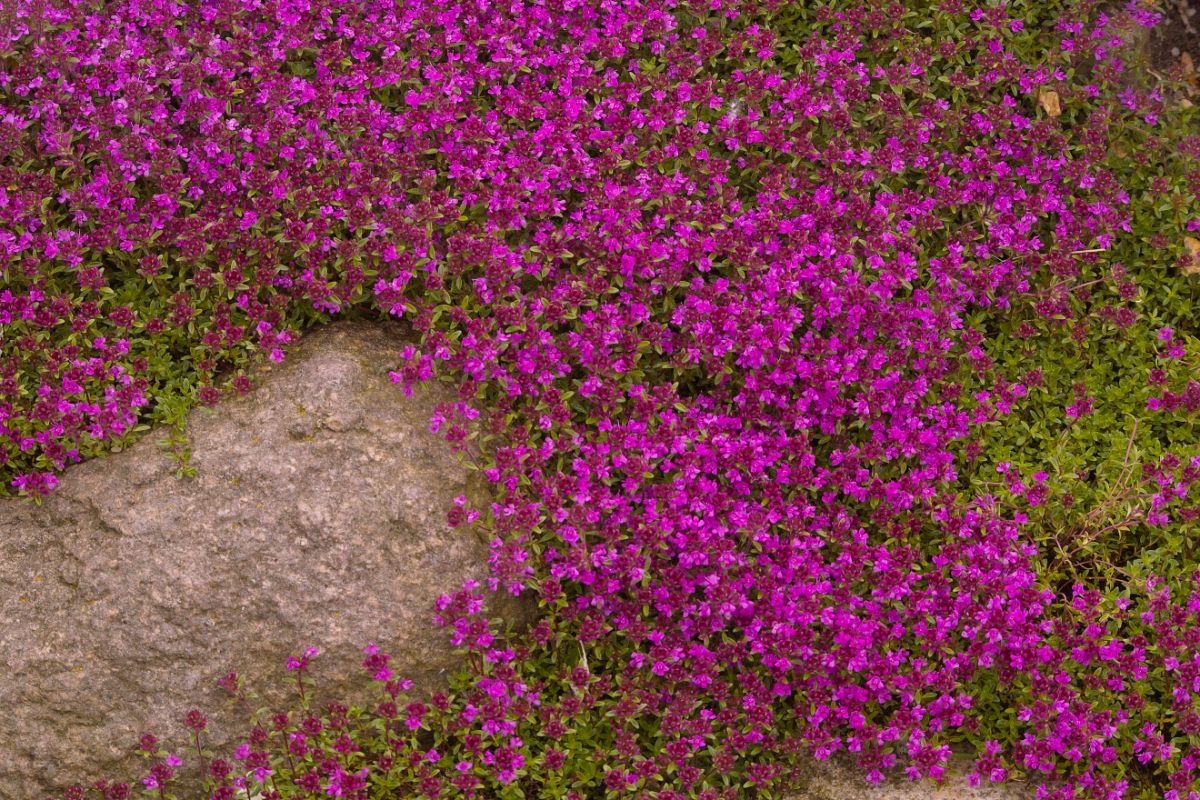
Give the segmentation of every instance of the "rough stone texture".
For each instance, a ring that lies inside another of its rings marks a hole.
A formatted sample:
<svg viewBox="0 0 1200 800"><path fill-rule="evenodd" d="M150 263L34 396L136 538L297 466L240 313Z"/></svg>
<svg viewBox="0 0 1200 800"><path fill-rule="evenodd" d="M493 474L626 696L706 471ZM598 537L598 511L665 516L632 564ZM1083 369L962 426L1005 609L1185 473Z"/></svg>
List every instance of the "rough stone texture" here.
<svg viewBox="0 0 1200 800"><path fill-rule="evenodd" d="M398 328L340 322L302 338L282 365L262 365L251 394L210 409L193 410L188 425L196 477L177 479L160 431L152 431L124 451L67 469L58 492L39 508L12 498L0 504L0 798L40 798L53 788L103 775L127 780L140 775L131 747L146 729L178 747L183 740L182 714L193 706L209 712L211 742L246 733L245 715L227 710L215 681L231 669L241 673L266 702L292 696L284 661L311 644L323 651L312 663L313 676L353 700L368 686L359 651L371 639L393 654L397 674L412 678L427 692L456 661L445 635L430 623L435 597L486 573L486 547L467 528L450 529L445 517L455 495L486 496L446 443L428 432L429 415L441 392L427 388L408 400L387 378L404 340ZM529 616L512 602L499 609L509 616Z"/></svg>
<svg viewBox="0 0 1200 800"><path fill-rule="evenodd" d="M970 759L954 755L945 780L940 786L931 780L909 781L901 770L893 770L880 785L874 786L868 782L862 772L849 761L842 759L831 759L825 762L810 762L805 782L806 786L787 800L1033 800L1035 793L1027 784L1012 782L1001 784L990 784L985 780L979 787L970 787L965 776L970 770Z"/></svg>

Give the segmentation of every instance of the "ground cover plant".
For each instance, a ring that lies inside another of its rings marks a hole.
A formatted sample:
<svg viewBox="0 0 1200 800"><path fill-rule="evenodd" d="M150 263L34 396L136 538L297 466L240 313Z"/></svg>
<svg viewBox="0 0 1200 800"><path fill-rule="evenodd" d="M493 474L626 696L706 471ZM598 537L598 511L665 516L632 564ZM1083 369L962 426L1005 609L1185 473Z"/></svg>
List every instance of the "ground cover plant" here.
<svg viewBox="0 0 1200 800"><path fill-rule="evenodd" d="M431 421L491 479L493 506L449 509L452 524L481 525L492 537L492 587L536 596L543 619L519 637L489 621L478 585L443 599L437 614L468 658L447 692L418 702L373 645L363 659L382 686L379 706L308 708L303 675L312 651L292 660L300 706L262 717L235 754L207 752L201 711L187 715L196 773L146 737L149 775L73 789L68 797L268 797L733 798L780 795L809 758L848 752L872 781L890 767L938 780L954 747L976 753L975 781L1026 780L1050 798L1200 798L1200 568L1192 539L1200 465L1195 301L1200 270L1200 129L1178 75L1152 80L1136 71L1134 42L1157 18L1153 3L931 1L786 3L745 0L340 2L238 0L204 3L56 1L8 3L0 54L0 269L0 470L11 490L35 500L53 490L56 470L122 443L157 421L181 427L187 407L250 388L244 369L257 358L281 359L300 330L340 316L391 316L409 320L417 337L394 381L451 380L462 397Z"/></svg>

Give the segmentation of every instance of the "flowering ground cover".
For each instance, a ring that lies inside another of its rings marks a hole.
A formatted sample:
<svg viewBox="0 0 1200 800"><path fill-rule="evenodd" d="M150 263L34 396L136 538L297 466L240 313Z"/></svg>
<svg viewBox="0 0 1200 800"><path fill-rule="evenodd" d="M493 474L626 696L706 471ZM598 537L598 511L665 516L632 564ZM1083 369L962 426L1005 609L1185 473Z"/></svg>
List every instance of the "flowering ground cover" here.
<svg viewBox="0 0 1200 800"><path fill-rule="evenodd" d="M36 499L53 489L57 469L115 446L157 422L181 426L186 408L250 388L243 369L258 357L281 359L300 330L336 317L387 315L410 320L416 337L394 377L399 392L422 380L452 380L462 398L431 420L494 484L492 508L449 508L451 523L482 526L492 538L492 587L536 596L543 620L521 636L490 622L477 585L442 600L437 615L468 659L448 691L418 703L372 645L363 663L382 684L379 707L309 709L303 683L309 653L287 665L300 688L298 708L263 717L235 754L207 753L199 710L184 722L197 741L192 774L148 737L149 775L72 790L70 797L263 797L734 798L779 795L809 758L849 752L872 781L896 765L915 779L941 777L952 747L977 753L976 781L1027 780L1048 798L1200 798L1200 589L1191 486L1199 476L1196 304L1200 267L1200 129L1178 73L1155 78L1137 71L1130 43L1159 17L1153 3L1102 4L1088 0L789 2L726 0L337 2L24 0L7 4L0 55L0 265L0 470L14 491Z"/></svg>

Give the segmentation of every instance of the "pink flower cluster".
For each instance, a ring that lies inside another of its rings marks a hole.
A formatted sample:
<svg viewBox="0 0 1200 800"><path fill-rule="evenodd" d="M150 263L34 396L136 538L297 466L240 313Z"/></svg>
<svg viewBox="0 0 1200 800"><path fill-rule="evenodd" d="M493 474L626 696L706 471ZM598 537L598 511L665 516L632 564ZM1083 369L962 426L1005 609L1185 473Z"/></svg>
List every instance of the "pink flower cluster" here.
<svg viewBox="0 0 1200 800"><path fill-rule="evenodd" d="M477 586L441 602L438 615L474 659L477 679L455 724L470 758L447 768L460 792L476 791L479 765L504 784L529 767L528 719L553 743L576 714L613 700L614 752L604 779L610 790L663 798L704 797L702 781L742 764L751 784L765 788L785 780L788 757L850 752L875 781L902 756L910 778L943 776L950 746L980 726L972 685L1046 697L1020 709L1019 738L982 747L978 774L1003 779L1012 764L1044 776L1043 797L1122 797L1100 774L1129 716L1089 707L1069 660L1116 665L1135 682L1146 649L1051 617L1055 591L1040 586L1025 515L955 491L974 426L1004 417L1028 392L1016 377L968 393L965 376L993 368L972 315L1006 312L1046 275L1076 275L1076 252L1107 249L1128 227L1128 194L1104 163L1109 130L1122 110L1152 115L1162 98L1117 97L1123 25L1147 21L1138 3L1113 20L1085 2L1059 23L1062 49L1045 64L1024 63L1009 46L1025 27L1000 4L934 3L964 34L928 46L904 29L902 4L854 4L812 11L811 34L782 46L771 23L784 3L738 0L339 2L333 10L296 0L20 2L11 35L31 56L0 72L0 138L21 154L4 162L0 185L14 184L15 162L33 158L43 177L0 194L0 238L10 278L28 287L0 299L5 336L26 343L0 361L0 435L64 464L59 440L121 435L147 397L123 338L56 350L39 344L56 327L100 320L151 337L187 325L213 354L251 342L278 359L291 337L284 314L300 304L331 314L365 303L410 320L422 337L392 377L405 388L443 373L459 379L462 401L441 410L434 426L463 447L477 434L499 499L491 508L491 589L535 592L553 620L532 635L604 653L614 674L571 673L571 689L550 695L523 672L523 656L489 629ZM187 277L150 320L112 306L113 285L159 286L163 270ZM1088 75L1061 98L1078 123L1040 112L1036 93L1069 73ZM367 776L339 769L311 778L312 790L348 797ZM631 720L658 719L665 747L644 751ZM42 275L57 269L77 279L69 295L45 295ZM1174 758L1152 731L1142 733L1139 757ZM401 713L409 730L422 729L428 709L414 702ZM33 371L47 378L35 401L16 391ZM1115 702L1130 702L1130 683L1108 681ZM368 669L387 679L387 659L369 650ZM1038 312L1054 318L1063 300L1046 296ZM542 765L552 770L568 756L550 747ZM1091 412L1085 389L1067 416ZM211 377L220 359L206 354L199 371ZM262 770L249 743L237 759ZM454 523L476 521L459 504Z"/></svg>

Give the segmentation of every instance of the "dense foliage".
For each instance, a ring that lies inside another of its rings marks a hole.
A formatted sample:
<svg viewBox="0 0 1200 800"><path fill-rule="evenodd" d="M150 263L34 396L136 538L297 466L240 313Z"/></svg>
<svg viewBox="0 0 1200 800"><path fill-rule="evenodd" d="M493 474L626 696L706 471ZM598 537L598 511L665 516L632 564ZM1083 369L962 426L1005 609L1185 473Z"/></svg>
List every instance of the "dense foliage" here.
<svg viewBox="0 0 1200 800"><path fill-rule="evenodd" d="M187 406L250 388L244 368L261 355L279 360L302 328L339 316L390 315L410 320L418 336L395 383L447 378L462 398L432 421L454 443L474 442L497 499L490 509L451 509L452 523L484 526L492 537L492 587L535 595L544 618L520 637L488 623L481 587L467 587L438 608L469 663L447 693L416 703L373 646L365 662L385 688L378 708L303 709L262 721L240 750L219 758L203 750L203 715L189 715L207 797L737 798L779 792L807 757L849 752L873 781L898 764L913 778L940 777L953 746L977 752L976 780L1028 779L1044 798L1200 797L1200 566L1187 531L1199 512L1189 489L1200 474L1195 318L1200 141L1194 107L1125 66L1154 12L1148 3L929 0L799 3L740 0L340 2L326 9L301 0L11 2L0 50L0 270L0 469L16 491L35 498L53 489L55 471L162 422L180 426ZM200 795L173 782L179 759L144 741L154 769L137 787L156 797ZM125 784L97 784L90 793L124 798ZM289 664L301 680L311 652Z"/></svg>

